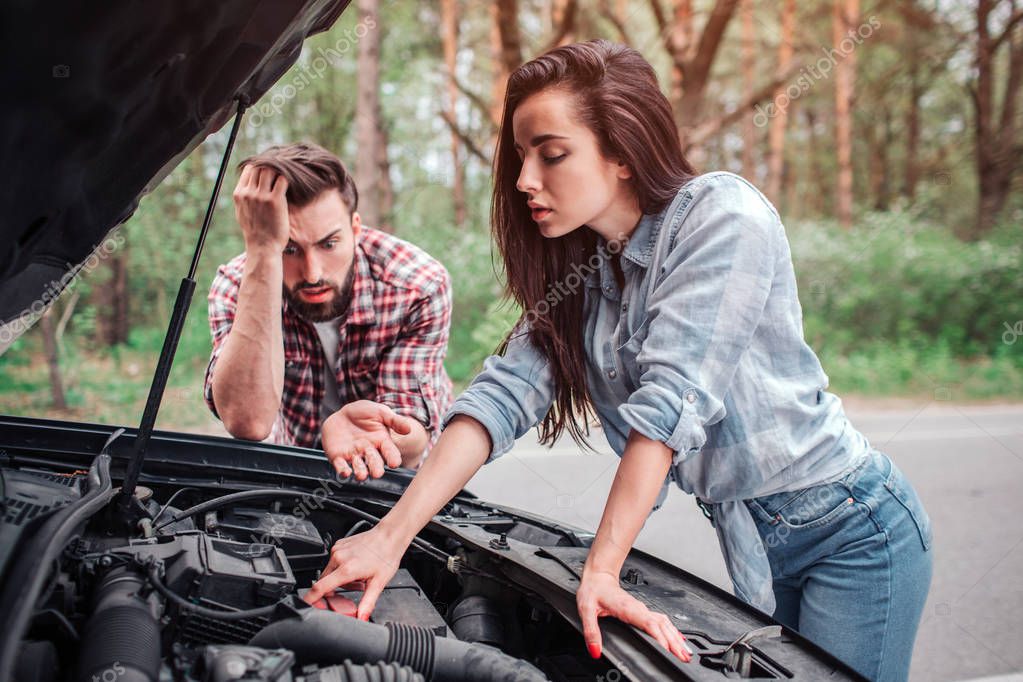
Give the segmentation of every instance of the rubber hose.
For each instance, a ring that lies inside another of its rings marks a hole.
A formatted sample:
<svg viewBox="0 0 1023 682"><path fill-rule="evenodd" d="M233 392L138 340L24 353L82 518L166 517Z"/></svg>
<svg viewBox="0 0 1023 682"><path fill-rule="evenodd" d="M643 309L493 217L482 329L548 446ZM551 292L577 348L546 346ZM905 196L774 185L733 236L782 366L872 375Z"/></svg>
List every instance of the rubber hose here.
<svg viewBox="0 0 1023 682"><path fill-rule="evenodd" d="M322 666L343 663L347 658L356 663L396 662L410 667L423 675L426 680L441 680L453 682L497 682L503 680L515 680L521 682L539 682L548 680L539 670L526 661L512 657L493 647L437 636L425 628L401 624L378 625L331 612L309 608L291 617L267 625L249 641L249 645L270 649L287 649L293 652L299 665L317 664Z"/></svg>
<svg viewBox="0 0 1023 682"><path fill-rule="evenodd" d="M347 659L343 664L326 668L307 674L305 678L306 682L425 682L425 678L407 666L402 666L396 663L356 664Z"/></svg>
<svg viewBox="0 0 1023 682"><path fill-rule="evenodd" d="M80 646L81 651L76 679L85 682L157 682L161 664L159 625L151 605L138 594L147 580L140 574L122 568L111 571L102 581L96 591L94 611L85 626Z"/></svg>

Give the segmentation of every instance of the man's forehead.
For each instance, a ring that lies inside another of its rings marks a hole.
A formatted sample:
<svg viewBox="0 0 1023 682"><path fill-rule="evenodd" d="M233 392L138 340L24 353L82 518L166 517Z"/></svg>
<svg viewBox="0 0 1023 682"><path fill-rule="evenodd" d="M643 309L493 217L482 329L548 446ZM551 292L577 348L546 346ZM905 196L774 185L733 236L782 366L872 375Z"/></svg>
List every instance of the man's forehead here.
<svg viewBox="0 0 1023 682"><path fill-rule="evenodd" d="M289 233L289 240L301 245L317 243L333 237L343 236L351 233L351 226L348 220L318 225L297 224L293 221Z"/></svg>
<svg viewBox="0 0 1023 682"><path fill-rule="evenodd" d="M290 229L289 238L298 243L315 243L327 238L339 232L346 234L351 232L351 218L348 210L338 194L334 193L333 197L329 196L319 197L311 203L300 208L289 207L289 225Z"/></svg>

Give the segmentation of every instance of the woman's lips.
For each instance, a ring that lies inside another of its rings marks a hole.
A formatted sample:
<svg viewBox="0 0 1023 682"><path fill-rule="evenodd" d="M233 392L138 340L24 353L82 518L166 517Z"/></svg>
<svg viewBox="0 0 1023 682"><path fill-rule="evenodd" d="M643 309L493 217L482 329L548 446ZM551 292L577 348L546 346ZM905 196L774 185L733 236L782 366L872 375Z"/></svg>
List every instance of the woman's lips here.
<svg viewBox="0 0 1023 682"><path fill-rule="evenodd" d="M332 289L328 286L323 288L314 290L310 289L301 289L299 293L304 300L314 303L324 302L329 299L332 293Z"/></svg>
<svg viewBox="0 0 1023 682"><path fill-rule="evenodd" d="M552 209L546 208L533 208L531 212L532 217L534 221L539 222L546 218L551 212L552 214Z"/></svg>

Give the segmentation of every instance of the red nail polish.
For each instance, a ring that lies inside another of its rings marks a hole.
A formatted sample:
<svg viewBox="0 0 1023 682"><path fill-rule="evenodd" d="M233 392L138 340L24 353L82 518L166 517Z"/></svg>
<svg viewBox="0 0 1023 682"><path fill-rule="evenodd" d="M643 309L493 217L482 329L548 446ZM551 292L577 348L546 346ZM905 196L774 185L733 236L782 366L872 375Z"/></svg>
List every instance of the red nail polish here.
<svg viewBox="0 0 1023 682"><path fill-rule="evenodd" d="M592 659L599 659L601 656L601 648L600 644L596 643L588 643L587 645L588 651Z"/></svg>

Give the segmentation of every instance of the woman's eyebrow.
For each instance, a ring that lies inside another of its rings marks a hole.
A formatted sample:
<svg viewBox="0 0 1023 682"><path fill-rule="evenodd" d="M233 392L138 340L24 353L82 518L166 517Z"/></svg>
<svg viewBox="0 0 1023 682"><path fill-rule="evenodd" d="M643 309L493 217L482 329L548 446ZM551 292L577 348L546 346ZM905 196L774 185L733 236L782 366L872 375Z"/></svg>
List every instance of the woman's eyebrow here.
<svg viewBox="0 0 1023 682"><path fill-rule="evenodd" d="M569 139L565 136L562 136L554 134L544 134L542 135L538 135L532 138L531 142L531 146L535 147L540 145L549 140L554 139Z"/></svg>
<svg viewBox="0 0 1023 682"><path fill-rule="evenodd" d="M570 139L566 136L563 136L549 133L535 136L530 140L530 144L532 147L536 147L552 139ZM514 147L519 150L523 148L516 142Z"/></svg>

